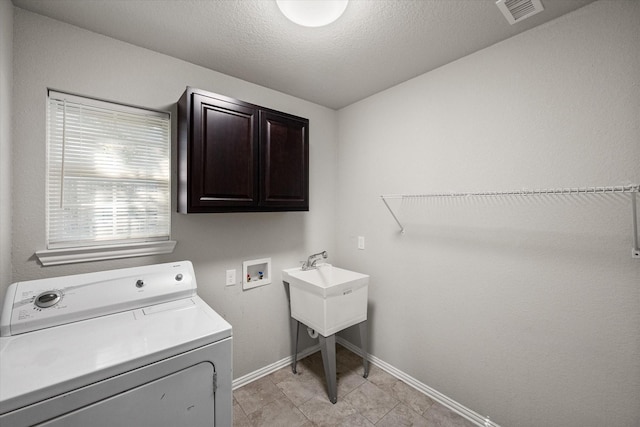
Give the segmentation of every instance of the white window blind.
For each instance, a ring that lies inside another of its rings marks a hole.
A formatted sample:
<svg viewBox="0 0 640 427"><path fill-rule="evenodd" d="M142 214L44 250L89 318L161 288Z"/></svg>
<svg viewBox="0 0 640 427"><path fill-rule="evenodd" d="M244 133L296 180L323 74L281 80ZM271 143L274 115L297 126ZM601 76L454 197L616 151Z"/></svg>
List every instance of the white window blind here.
<svg viewBox="0 0 640 427"><path fill-rule="evenodd" d="M47 249L86 247L160 241L168 241L170 237L170 117L168 113L159 112L49 91L48 105L47 222Z"/></svg>

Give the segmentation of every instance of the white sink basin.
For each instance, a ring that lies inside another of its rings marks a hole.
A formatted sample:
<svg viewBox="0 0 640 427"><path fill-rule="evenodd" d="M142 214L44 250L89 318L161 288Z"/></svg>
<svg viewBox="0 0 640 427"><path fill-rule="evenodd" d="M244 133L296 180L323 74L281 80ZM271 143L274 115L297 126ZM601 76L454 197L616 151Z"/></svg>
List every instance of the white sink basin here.
<svg viewBox="0 0 640 427"><path fill-rule="evenodd" d="M369 277L370 276L336 267L329 264L321 264L318 268L304 271L300 268L286 269L282 271L284 281L290 284L290 300L292 317L317 331L320 335L329 336L345 328L361 322L367 320L367 301Z"/></svg>

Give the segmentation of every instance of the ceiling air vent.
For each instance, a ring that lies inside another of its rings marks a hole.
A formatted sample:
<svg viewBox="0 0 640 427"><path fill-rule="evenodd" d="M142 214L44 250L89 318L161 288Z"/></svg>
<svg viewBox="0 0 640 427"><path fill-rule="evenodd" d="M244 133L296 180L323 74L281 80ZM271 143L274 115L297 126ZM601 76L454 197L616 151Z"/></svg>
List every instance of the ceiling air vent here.
<svg viewBox="0 0 640 427"><path fill-rule="evenodd" d="M544 10L544 9L540 0L497 0L496 4L506 18L508 22L512 25L538 13Z"/></svg>

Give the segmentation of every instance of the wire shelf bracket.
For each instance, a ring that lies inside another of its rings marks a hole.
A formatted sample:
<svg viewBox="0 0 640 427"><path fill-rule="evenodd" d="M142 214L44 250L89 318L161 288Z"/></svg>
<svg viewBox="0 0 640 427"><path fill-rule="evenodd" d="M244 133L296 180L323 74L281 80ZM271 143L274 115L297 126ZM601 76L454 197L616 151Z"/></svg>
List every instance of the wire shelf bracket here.
<svg viewBox="0 0 640 427"><path fill-rule="evenodd" d="M405 234L405 228L387 201L391 199L401 199L440 198L449 197L457 198L480 197L514 197L542 196L587 195L597 195L617 193L629 193L631 197L632 223L632 258L640 259L640 237L638 229L638 194L640 194L640 184L633 185L598 187L566 188L522 190L508 191L474 192L448 193L410 194L402 194L380 195L381 199L399 227L401 234Z"/></svg>
<svg viewBox="0 0 640 427"><path fill-rule="evenodd" d="M381 198L387 208L395 221L400 228L401 235L405 233L405 230L403 226L400 222L395 214L389 205L386 200L386 196L382 195Z"/></svg>

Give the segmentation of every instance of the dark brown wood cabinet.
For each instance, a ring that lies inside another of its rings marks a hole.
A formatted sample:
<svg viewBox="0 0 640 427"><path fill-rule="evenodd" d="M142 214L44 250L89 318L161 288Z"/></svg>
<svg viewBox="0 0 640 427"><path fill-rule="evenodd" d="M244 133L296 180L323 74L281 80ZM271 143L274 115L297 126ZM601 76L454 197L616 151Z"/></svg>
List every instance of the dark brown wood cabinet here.
<svg viewBox="0 0 640 427"><path fill-rule="evenodd" d="M308 211L309 207L309 120L193 88L188 88L178 102L178 211L182 213L284 211Z"/></svg>

